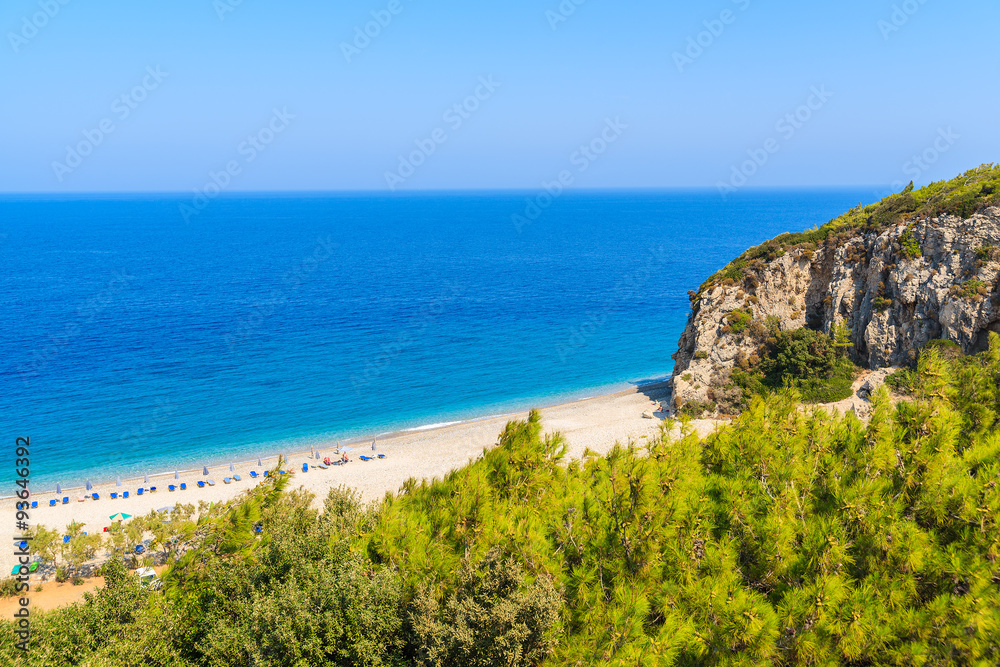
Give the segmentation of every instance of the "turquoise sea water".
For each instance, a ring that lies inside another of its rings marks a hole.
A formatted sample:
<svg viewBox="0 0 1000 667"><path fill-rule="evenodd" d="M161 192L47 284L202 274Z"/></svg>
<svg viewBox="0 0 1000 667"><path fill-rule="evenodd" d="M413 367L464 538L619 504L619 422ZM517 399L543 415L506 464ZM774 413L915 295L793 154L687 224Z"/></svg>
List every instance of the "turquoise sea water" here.
<svg viewBox="0 0 1000 667"><path fill-rule="evenodd" d="M346 439L512 411L610 391L666 377L688 313L688 292L740 251L779 233L812 227L873 196L866 189L748 191L724 202L714 190L568 193L520 229L510 220L535 193L438 193L401 196L349 195L236 196L215 200L187 224L178 209L190 196L0 197L0 351L0 424L11 469L15 437L31 436L34 489L221 462L306 447L314 441Z"/></svg>

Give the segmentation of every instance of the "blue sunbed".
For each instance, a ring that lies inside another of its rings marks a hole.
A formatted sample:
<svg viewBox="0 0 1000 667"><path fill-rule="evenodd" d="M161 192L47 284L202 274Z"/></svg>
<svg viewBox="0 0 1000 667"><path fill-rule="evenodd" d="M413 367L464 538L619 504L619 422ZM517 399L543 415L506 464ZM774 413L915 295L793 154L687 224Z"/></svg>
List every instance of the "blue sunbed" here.
<svg viewBox="0 0 1000 667"><path fill-rule="evenodd" d="M68 504L69 502L69 497L63 497L62 502L64 504Z"/></svg>
<svg viewBox="0 0 1000 667"><path fill-rule="evenodd" d="M149 492L156 492L157 488L158 487L152 486L149 488Z"/></svg>
<svg viewBox="0 0 1000 667"><path fill-rule="evenodd" d="M236 474L235 473L232 477L233 480L238 482L242 480L241 479L240 475Z"/></svg>
<svg viewBox="0 0 1000 667"><path fill-rule="evenodd" d="M122 495L123 498L127 498L129 497L129 493L128 491L124 491Z"/></svg>
<svg viewBox="0 0 1000 667"><path fill-rule="evenodd" d="M384 454L378 454L378 458L381 459L387 458L386 457L386 455Z"/></svg>
<svg viewBox="0 0 1000 667"><path fill-rule="evenodd" d="M31 506L33 509L38 508L38 501L32 501Z"/></svg>
<svg viewBox="0 0 1000 667"><path fill-rule="evenodd" d="M51 499L49 504L51 505L49 506L54 506L57 504L55 499Z"/></svg>
<svg viewBox="0 0 1000 667"><path fill-rule="evenodd" d="M137 495L143 495L144 491L144 489L143 488L139 488L138 490L137 488Z"/></svg>
<svg viewBox="0 0 1000 667"><path fill-rule="evenodd" d="M205 482L201 480L200 479L197 483L198 487L200 488L204 488L205 486Z"/></svg>
<svg viewBox="0 0 1000 667"><path fill-rule="evenodd" d="M92 499L96 501L97 500L99 500L99 494L97 493L92 493Z"/></svg>
<svg viewBox="0 0 1000 667"><path fill-rule="evenodd" d="M168 490L171 492L175 491L176 489L175 485L171 484L169 485L168 486Z"/></svg>
<svg viewBox="0 0 1000 667"><path fill-rule="evenodd" d="M250 471L250 474L251 478L255 478L254 479L258 477L258 475L256 471Z"/></svg>
<svg viewBox="0 0 1000 667"><path fill-rule="evenodd" d="M186 483L181 483L180 485L180 489L182 490L186 490L187 488L187 487Z"/></svg>
<svg viewBox="0 0 1000 667"><path fill-rule="evenodd" d="M308 472L308 463L303 463L302 466L302 471L304 472Z"/></svg>
<svg viewBox="0 0 1000 667"><path fill-rule="evenodd" d="M118 497L118 493L116 492L111 492L110 496L112 500L113 499L117 499Z"/></svg>

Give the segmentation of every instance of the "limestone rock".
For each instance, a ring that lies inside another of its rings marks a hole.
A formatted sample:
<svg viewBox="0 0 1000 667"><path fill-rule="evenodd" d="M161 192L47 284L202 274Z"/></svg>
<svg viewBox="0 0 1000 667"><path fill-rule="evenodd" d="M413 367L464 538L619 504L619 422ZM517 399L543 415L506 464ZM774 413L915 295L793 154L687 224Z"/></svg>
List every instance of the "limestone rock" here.
<svg viewBox="0 0 1000 667"><path fill-rule="evenodd" d="M745 363L756 352L764 322L774 317L784 331L806 326L832 334L839 324L846 325L853 343L849 353L858 365L871 369L904 365L913 361L928 341L944 338L958 343L966 354L986 349L989 331L1000 332L1000 253L989 250L1000 246L1000 207L992 207L967 219L945 216L898 224L879 233L859 233L838 245L829 243L813 249L793 249L763 266L747 269L742 281L715 285L699 296L679 343L672 380L674 409L689 403L714 404L736 363ZM900 240L905 233L920 245L920 255L912 258Z"/></svg>

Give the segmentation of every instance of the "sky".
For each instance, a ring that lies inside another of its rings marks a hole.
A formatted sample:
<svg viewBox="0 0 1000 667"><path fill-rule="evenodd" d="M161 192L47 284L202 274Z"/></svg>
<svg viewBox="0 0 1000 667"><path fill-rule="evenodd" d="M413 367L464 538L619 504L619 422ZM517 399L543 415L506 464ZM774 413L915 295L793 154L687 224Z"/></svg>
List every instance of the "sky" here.
<svg viewBox="0 0 1000 667"><path fill-rule="evenodd" d="M512 0L478 3L453 0L357 0L339 1L197 0L84 2L80 0L6 0L0 13L0 193L255 191L533 189L565 179L566 188L748 187L885 185L938 180L1000 157L997 28L1000 6L995 0L848 0L819 2L744 0L681 3L640 0Z"/></svg>

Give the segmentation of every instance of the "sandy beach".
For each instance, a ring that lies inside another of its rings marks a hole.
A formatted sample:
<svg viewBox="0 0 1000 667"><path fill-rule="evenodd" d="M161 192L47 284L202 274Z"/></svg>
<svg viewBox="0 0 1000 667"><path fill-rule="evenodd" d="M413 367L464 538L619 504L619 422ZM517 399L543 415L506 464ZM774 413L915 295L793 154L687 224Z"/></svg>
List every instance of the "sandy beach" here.
<svg viewBox="0 0 1000 667"><path fill-rule="evenodd" d="M398 490L408 478L429 479L439 478L479 457L484 449L495 445L499 434L509 420L526 418L525 412L419 431L411 431L380 438L377 452L387 458L364 462L358 456L372 454L369 443L352 445L349 464L324 470L312 467L322 462L311 458L309 452L292 453L284 469L295 473L291 488L302 486L317 495L317 506L331 488L342 485L356 489L367 502ZM261 472L276 465L277 457L262 460L264 467L256 466L257 461L238 463L235 469L243 481L224 484L223 479L232 475L228 464L210 469L207 477L200 471L182 472L177 482L173 474L151 477L149 486L141 479L124 481L120 488L113 483L93 487L101 499L77 501L85 489L64 489L58 499L55 493L34 493L31 498L40 505L30 513L30 524L62 529L73 521L84 523L86 532L100 532L110 524L109 516L119 512L140 515L178 503L223 502L232 499L255 483L249 474L252 469ZM617 442L640 441L656 435L666 415L657 411L653 419L643 418L643 413L653 413L669 391L665 383L577 401L541 409L544 430L562 432L568 441L568 457L579 459L588 448L601 453L607 452ZM8 544L14 539L14 498L0 501L0 510L11 520L0 522L0 536ZM187 490L168 492L168 484L187 483ZM323 456L332 456L336 445L332 443L319 449ZM700 431L709 432L715 425L705 420L697 424ZM157 486L156 493L136 494L138 487ZM213 478L215 486L198 488L197 481ZM302 463L310 464L309 472L302 473ZM49 501L56 497L59 504L50 508ZM121 491L129 491L129 499L121 498ZM69 504L61 504L64 496L71 498ZM119 499L111 499L111 492L119 493Z"/></svg>

